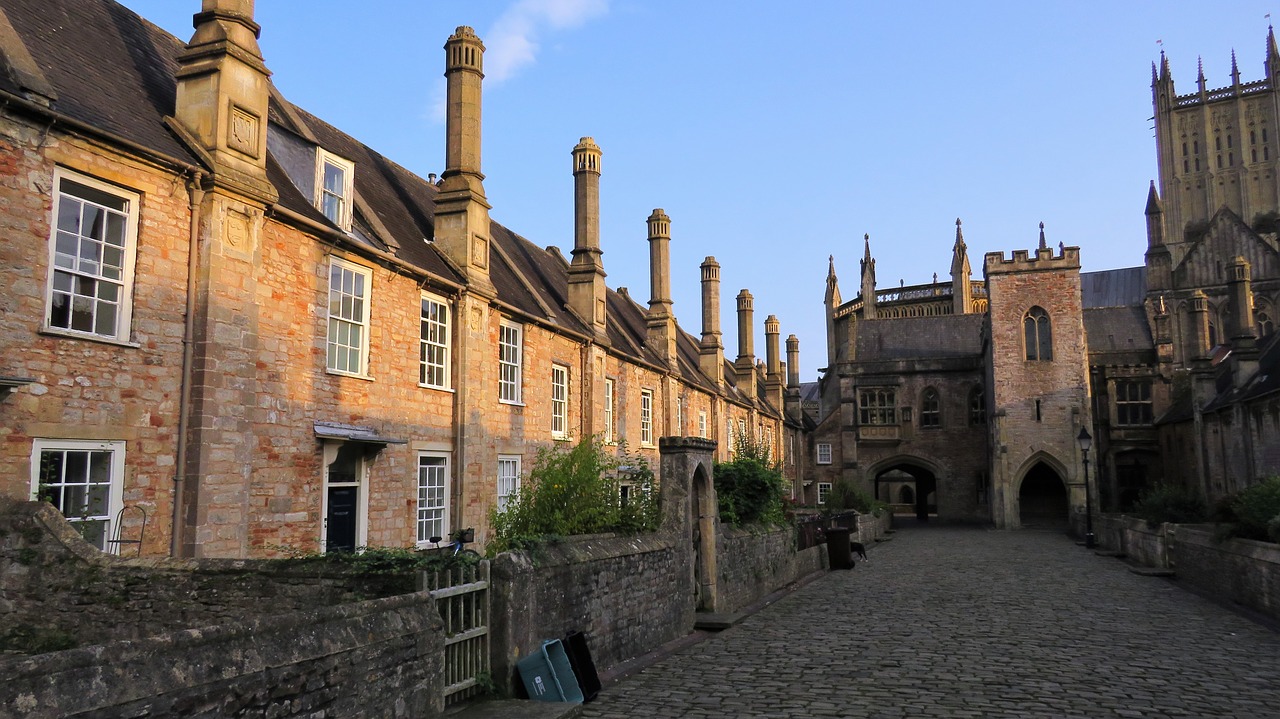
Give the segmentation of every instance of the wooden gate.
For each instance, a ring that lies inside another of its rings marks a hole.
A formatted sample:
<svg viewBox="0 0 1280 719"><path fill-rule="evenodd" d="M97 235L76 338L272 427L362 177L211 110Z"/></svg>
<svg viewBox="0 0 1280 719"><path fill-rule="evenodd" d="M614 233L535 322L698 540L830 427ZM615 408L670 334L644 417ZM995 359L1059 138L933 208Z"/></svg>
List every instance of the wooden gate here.
<svg viewBox="0 0 1280 719"><path fill-rule="evenodd" d="M474 565L456 567L440 572L426 574L423 578L427 589L435 600L438 611L443 620L445 633L445 677L444 700L446 705L457 703L482 692L481 680L489 677L489 615L490 561L483 560Z"/></svg>

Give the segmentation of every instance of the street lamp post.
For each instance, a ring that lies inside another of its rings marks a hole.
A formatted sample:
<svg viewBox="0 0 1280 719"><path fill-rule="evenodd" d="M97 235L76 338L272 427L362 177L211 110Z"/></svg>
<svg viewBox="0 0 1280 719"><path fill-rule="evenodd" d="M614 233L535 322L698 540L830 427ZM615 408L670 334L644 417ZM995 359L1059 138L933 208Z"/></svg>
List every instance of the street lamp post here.
<svg viewBox="0 0 1280 719"><path fill-rule="evenodd" d="M1077 441L1082 452L1086 498L1086 521L1085 548L1094 549L1096 545L1092 521L1092 508L1091 493L1089 483L1089 466L1088 453L1092 443L1092 437L1083 425L1077 437Z"/></svg>

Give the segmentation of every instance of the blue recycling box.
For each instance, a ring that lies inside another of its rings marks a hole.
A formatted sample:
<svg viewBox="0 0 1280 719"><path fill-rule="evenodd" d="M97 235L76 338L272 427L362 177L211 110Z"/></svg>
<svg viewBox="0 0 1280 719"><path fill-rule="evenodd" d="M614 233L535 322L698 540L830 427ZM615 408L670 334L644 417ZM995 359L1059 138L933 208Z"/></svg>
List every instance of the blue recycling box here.
<svg viewBox="0 0 1280 719"><path fill-rule="evenodd" d="M544 641L538 652L521 659L517 664L518 672L530 699L538 701L553 702L583 703L584 697L574 674L570 660L561 641L556 639Z"/></svg>

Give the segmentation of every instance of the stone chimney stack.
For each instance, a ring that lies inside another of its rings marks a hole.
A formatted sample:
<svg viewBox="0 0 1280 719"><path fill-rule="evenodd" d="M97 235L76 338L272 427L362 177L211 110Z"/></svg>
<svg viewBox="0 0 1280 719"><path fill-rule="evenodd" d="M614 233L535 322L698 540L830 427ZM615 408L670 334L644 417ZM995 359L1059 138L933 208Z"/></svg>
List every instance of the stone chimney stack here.
<svg viewBox="0 0 1280 719"><path fill-rule="evenodd" d="M606 290L599 230L599 187L602 152L591 137L583 137L572 152L575 190L575 244L569 269L569 305L581 318L590 324L598 341L606 342Z"/></svg>
<svg viewBox="0 0 1280 719"><path fill-rule="evenodd" d="M1233 383L1235 387L1242 388L1244 384L1258 369L1259 355L1253 321L1253 297L1251 283L1251 265L1241 256L1237 256L1228 267L1230 292L1232 300L1230 331Z"/></svg>
<svg viewBox="0 0 1280 719"><path fill-rule="evenodd" d="M489 275L490 233L489 206L483 189L481 167L481 91L484 45L470 27L460 26L445 44L447 89L446 132L446 164L436 202L434 243L465 273L469 287L491 297L494 291Z"/></svg>
<svg viewBox="0 0 1280 719"><path fill-rule="evenodd" d="M712 256L707 256L700 267L701 273L702 327L699 351L699 362L702 373L712 380L715 387L720 388L723 381L723 347L721 342L720 319L720 266Z"/></svg>
<svg viewBox="0 0 1280 719"><path fill-rule="evenodd" d="M650 280L651 289L647 322L647 341L652 350L658 354L672 371L677 370L675 324L670 295L670 266L669 255L670 233L670 218L660 207L653 210L647 221L650 250Z"/></svg>
<svg viewBox="0 0 1280 719"><path fill-rule="evenodd" d="M187 141L194 143L212 158L214 184L263 203L274 203L279 197L266 178L266 137L270 72L265 66L258 43L260 27L254 20L254 0L202 0L202 11L194 16L195 33L178 59L177 82L174 122Z"/></svg>
<svg viewBox="0 0 1280 719"><path fill-rule="evenodd" d="M1207 358L1211 352L1209 325L1209 313L1206 295L1202 291L1197 289L1192 294L1189 304L1189 310L1191 329L1188 346L1185 353L1187 361Z"/></svg>
<svg viewBox="0 0 1280 719"><path fill-rule="evenodd" d="M781 363L779 342L780 324L775 315L769 315L765 321L766 351L766 387L769 401L779 410L783 409L783 395L785 386Z"/></svg>
<svg viewBox="0 0 1280 719"><path fill-rule="evenodd" d="M738 391L752 399L756 398L755 360L753 346L753 297L747 289L743 289L737 296L738 336L739 353L735 364L735 380Z"/></svg>
<svg viewBox="0 0 1280 719"><path fill-rule="evenodd" d="M794 420L799 422L801 406L799 367L799 339L793 334L788 336L786 343L787 362L786 367L787 381L784 400L784 406L786 415Z"/></svg>

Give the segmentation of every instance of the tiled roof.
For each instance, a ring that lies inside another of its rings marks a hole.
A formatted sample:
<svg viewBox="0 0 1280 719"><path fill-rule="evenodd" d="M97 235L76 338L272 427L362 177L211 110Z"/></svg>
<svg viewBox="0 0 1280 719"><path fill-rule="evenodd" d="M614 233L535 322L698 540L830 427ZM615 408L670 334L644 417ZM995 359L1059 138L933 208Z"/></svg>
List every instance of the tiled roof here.
<svg viewBox="0 0 1280 719"><path fill-rule="evenodd" d="M1089 353L1153 350L1154 345L1144 310L1141 306L1120 306L1089 309L1084 309L1083 316Z"/></svg>
<svg viewBox="0 0 1280 719"><path fill-rule="evenodd" d="M177 56L185 44L129 10L109 0L3 0L3 11L57 96L49 108L55 112L116 135L155 152L189 164L197 164L197 157L169 131L162 119L175 111ZM2 87L13 94L17 89L7 76Z"/></svg>
<svg viewBox="0 0 1280 719"><path fill-rule="evenodd" d="M1142 305L1146 292L1146 268L1142 266L1094 272L1081 273L1082 303L1085 309L1109 307L1126 307Z"/></svg>

